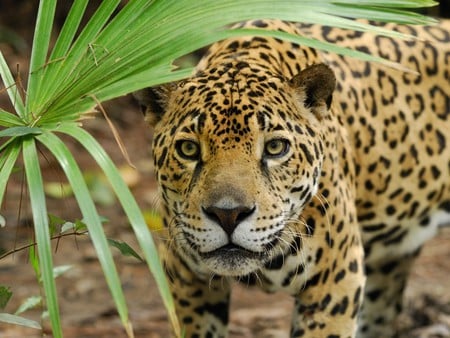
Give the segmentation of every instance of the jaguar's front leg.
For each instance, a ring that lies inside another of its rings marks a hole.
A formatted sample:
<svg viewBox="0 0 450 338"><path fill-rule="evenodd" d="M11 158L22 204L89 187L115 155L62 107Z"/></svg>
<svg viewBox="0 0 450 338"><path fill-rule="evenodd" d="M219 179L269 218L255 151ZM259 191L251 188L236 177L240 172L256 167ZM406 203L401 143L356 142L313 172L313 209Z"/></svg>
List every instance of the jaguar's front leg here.
<svg viewBox="0 0 450 338"><path fill-rule="evenodd" d="M403 293L409 273L415 257L418 251L414 251L399 257L391 256L379 261L366 263L367 278L367 282L365 294L365 298L361 314L358 337L365 338L392 337L396 335L394 322L397 316L402 310Z"/></svg>
<svg viewBox="0 0 450 338"><path fill-rule="evenodd" d="M365 279L363 269L362 254L360 248L355 247L342 250L339 255L345 256L341 262L338 256L328 258L330 263L325 267L316 269L310 275L296 299L292 321L291 337L301 337L314 338L318 337L335 338L344 338L355 337L356 333L358 316L363 296Z"/></svg>
<svg viewBox="0 0 450 338"><path fill-rule="evenodd" d="M226 278L214 277L209 276L205 278L201 278L191 271L185 262L174 252L161 245L160 252L169 282L171 290L175 303L176 313L183 333L185 338L205 337L218 338L225 338L227 335L227 328L229 313L230 283ZM171 333L173 337L179 338L175 333Z"/></svg>

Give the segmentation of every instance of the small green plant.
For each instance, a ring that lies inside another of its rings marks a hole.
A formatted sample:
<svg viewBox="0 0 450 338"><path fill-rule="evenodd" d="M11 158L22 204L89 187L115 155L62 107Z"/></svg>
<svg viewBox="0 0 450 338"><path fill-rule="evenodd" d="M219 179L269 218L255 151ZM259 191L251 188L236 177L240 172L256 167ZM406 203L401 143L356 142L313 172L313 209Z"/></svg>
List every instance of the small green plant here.
<svg viewBox="0 0 450 338"><path fill-rule="evenodd" d="M39 158L38 144L48 149L57 160L64 171L79 206L124 327L130 338L133 334L126 304L108 242L101 225L101 218L76 160L60 137L64 133L79 142L96 161L109 181L137 237L143 256L154 276L175 331L180 333L171 297L153 241L139 207L110 158L94 137L84 130L79 121L87 114L92 113L101 102L147 87L184 78L191 74L192 68L174 69L173 61L186 54L218 40L234 35L270 35L327 50L361 57L367 60L380 60L358 52L346 50L334 45L282 33L252 29L228 30L225 25L246 19L271 18L322 24L400 37L404 35L350 20L356 18L422 24L431 20L403 9L435 5L431 0L321 0L307 1L233 0L211 1L185 0L131 0L113 17L120 0L104 0L84 27L79 26L89 0L75 0L51 53L49 44L57 0L41 0L37 17L28 77L26 88L21 88L20 82L14 79L4 58L0 52L0 78L14 108L13 113L0 108L0 139L0 206L5 194L7 183L17 161L21 155L31 203L39 266L45 297L54 337L63 337L59 312L50 242L49 222Z"/></svg>

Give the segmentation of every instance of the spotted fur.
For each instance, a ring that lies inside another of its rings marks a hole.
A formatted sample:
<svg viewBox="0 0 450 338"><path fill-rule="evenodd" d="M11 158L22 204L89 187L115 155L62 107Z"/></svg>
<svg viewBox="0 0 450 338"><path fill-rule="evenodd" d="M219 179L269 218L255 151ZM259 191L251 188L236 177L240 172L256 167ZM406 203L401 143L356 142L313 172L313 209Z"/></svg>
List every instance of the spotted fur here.
<svg viewBox="0 0 450 338"><path fill-rule="evenodd" d="M434 235L438 226L450 220L450 152L448 136L450 123L450 24L445 22L433 27L389 27L418 36L424 41L401 41L331 28L292 24L276 21L252 21L241 26L276 29L315 37L388 58L421 74L397 71L381 65L325 53L303 46L267 37L246 37L226 40L213 45L199 64L194 76L179 83L142 91L137 94L154 129L153 152L168 239L162 246L161 253L175 300L178 315L188 337L225 337L229 314L230 285L233 278L269 291L285 291L295 298L290 337L393 337L392 322L401 309L401 298L410 266L424 241Z"/></svg>

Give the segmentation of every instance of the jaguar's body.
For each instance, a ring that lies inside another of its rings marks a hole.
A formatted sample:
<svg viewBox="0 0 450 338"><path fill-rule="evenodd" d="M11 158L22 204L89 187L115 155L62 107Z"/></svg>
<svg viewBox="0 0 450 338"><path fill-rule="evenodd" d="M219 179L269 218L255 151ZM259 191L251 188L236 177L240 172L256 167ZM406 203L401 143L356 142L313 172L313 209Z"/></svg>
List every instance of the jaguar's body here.
<svg viewBox="0 0 450 338"><path fill-rule="evenodd" d="M421 74L407 73L376 64L324 53L308 48L270 38L248 37L226 40L213 45L197 67L198 72L187 81L137 93L155 129L153 148L165 225L168 230L168 239L163 246L162 255L181 323L188 337L226 337L230 281L236 279L259 286L268 291L287 291L297 300L292 317L291 337L393 337L392 321L400 310L402 293L411 262L425 240L434 235L438 226L450 221L450 23L444 22L435 27L402 28L428 42L395 41L365 34L272 21L255 21L244 25L270 28L310 35L386 57Z"/></svg>

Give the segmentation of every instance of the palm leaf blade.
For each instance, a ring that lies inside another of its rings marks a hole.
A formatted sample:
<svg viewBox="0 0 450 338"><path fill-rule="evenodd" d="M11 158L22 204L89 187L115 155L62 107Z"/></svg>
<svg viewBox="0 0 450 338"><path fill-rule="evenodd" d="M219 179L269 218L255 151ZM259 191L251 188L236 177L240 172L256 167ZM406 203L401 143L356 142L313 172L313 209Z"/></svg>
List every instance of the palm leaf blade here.
<svg viewBox="0 0 450 338"><path fill-rule="evenodd" d="M58 338L62 337L62 329L60 320L55 281L53 277L53 264L49 228L42 177L40 169L35 140L32 138L27 138L23 140L23 158L30 198L34 224L41 275L47 306L49 313L54 337Z"/></svg>
<svg viewBox="0 0 450 338"><path fill-rule="evenodd" d="M0 77L4 84L10 100L16 112L20 118L25 119L25 107L22 99L19 93L19 88L18 88L5 60L3 55L0 50Z"/></svg>
<svg viewBox="0 0 450 338"><path fill-rule="evenodd" d="M43 67L46 63L48 49L56 6L56 0L40 0L36 24L35 33L33 40L33 46L30 61L30 68L28 80L27 97L26 103L27 111L27 118L29 121L32 117L28 116L30 111L35 111L35 97L37 97L41 81L42 81L42 75Z"/></svg>
<svg viewBox="0 0 450 338"><path fill-rule="evenodd" d="M37 137L54 155L60 164L72 188L83 216L83 220L87 227L105 276L107 282L116 305L118 312L123 324L130 336L132 336L131 325L129 321L127 305L122 290L121 285L107 239L103 230L100 216L98 214L82 174L75 160L70 152L61 140L51 133L44 133Z"/></svg>
<svg viewBox="0 0 450 338"><path fill-rule="evenodd" d="M0 164L0 205L2 205L4 195L8 181L18 157L20 153L20 145L16 142L11 142L8 146L3 155L0 159L1 159Z"/></svg>

